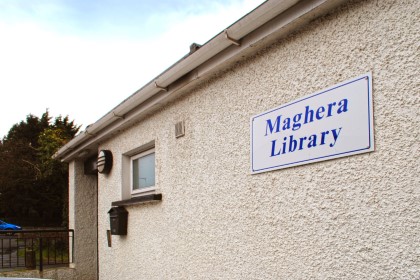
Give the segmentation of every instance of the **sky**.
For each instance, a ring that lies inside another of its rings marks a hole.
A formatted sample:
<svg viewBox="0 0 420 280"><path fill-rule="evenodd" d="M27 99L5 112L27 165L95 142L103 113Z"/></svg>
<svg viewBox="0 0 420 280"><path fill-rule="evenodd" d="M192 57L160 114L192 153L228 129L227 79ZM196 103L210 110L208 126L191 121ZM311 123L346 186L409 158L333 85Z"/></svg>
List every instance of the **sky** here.
<svg viewBox="0 0 420 280"><path fill-rule="evenodd" d="M132 94L161 73L189 52L189 46L193 43L203 44L246 14L261 4L264 0L215 0L207 1L185 0L0 0L0 140L5 136L13 125L25 119L28 113L40 117L47 109L52 117L67 116L83 129L88 125L95 122Z"/></svg>

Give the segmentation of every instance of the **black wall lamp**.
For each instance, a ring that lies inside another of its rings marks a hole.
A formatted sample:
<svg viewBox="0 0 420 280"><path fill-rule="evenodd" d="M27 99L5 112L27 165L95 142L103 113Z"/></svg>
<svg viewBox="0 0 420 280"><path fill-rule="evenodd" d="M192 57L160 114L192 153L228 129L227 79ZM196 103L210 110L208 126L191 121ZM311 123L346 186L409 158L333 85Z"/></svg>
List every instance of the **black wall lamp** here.
<svg viewBox="0 0 420 280"><path fill-rule="evenodd" d="M97 164L97 168L99 173L104 174L108 174L112 168L113 163L113 159L112 152L108 150L101 150L98 155Z"/></svg>

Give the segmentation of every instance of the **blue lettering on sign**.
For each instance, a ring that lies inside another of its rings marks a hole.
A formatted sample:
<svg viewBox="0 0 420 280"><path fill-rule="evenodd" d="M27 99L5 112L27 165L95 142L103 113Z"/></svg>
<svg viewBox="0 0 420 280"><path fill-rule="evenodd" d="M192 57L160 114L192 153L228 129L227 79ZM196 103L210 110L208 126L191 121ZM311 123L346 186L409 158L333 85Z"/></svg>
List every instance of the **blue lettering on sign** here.
<svg viewBox="0 0 420 280"><path fill-rule="evenodd" d="M343 99L338 102L334 102L330 103L325 106L321 106L315 109L307 105L304 112L296 114L292 117L288 117L281 115L276 116L274 119L267 119L266 122L265 136L278 133L289 130L295 131L299 130L302 126L316 121L320 121L325 118L333 117L349 111L348 110L348 99ZM336 145L340 134L343 128L339 127L302 137L296 137L292 134L284 137L282 136L277 139L271 141L271 151L270 156L272 157L301 150L314 148L318 146L327 145L332 148Z"/></svg>

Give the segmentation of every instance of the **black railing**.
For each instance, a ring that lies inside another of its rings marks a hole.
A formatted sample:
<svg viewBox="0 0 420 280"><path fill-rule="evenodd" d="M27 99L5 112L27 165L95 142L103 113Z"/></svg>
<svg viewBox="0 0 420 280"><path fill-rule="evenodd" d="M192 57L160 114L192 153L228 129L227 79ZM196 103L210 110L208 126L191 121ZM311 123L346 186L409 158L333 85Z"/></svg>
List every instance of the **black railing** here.
<svg viewBox="0 0 420 280"><path fill-rule="evenodd" d="M35 269L43 270L44 266L56 266L67 265L73 262L72 256L74 240L74 230L24 230L18 231L4 230L0 230L0 270L11 270L20 268Z"/></svg>

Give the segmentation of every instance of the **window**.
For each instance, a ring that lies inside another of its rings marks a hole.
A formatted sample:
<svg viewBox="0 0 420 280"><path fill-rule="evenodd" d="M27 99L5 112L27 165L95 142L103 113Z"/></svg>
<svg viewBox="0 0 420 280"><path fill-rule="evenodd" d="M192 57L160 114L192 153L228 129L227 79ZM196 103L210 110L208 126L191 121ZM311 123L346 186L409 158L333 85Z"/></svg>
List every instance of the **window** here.
<svg viewBox="0 0 420 280"><path fill-rule="evenodd" d="M155 140L147 142L133 149L129 150L122 154L122 161L121 166L122 170L121 187L121 199L126 200L152 194L156 194L159 190L157 182L158 182L158 175L156 171Z"/></svg>
<svg viewBox="0 0 420 280"><path fill-rule="evenodd" d="M143 193L155 189L155 153L154 149L151 149L138 154L131 157L131 192L133 194Z"/></svg>
<svg viewBox="0 0 420 280"><path fill-rule="evenodd" d="M153 140L122 154L122 160L121 165L122 169L121 188L121 200L112 202L112 207L121 206L125 206L154 201L162 201L162 195L160 192L158 184L155 183L160 179L155 177L160 175L156 174L155 141Z"/></svg>

